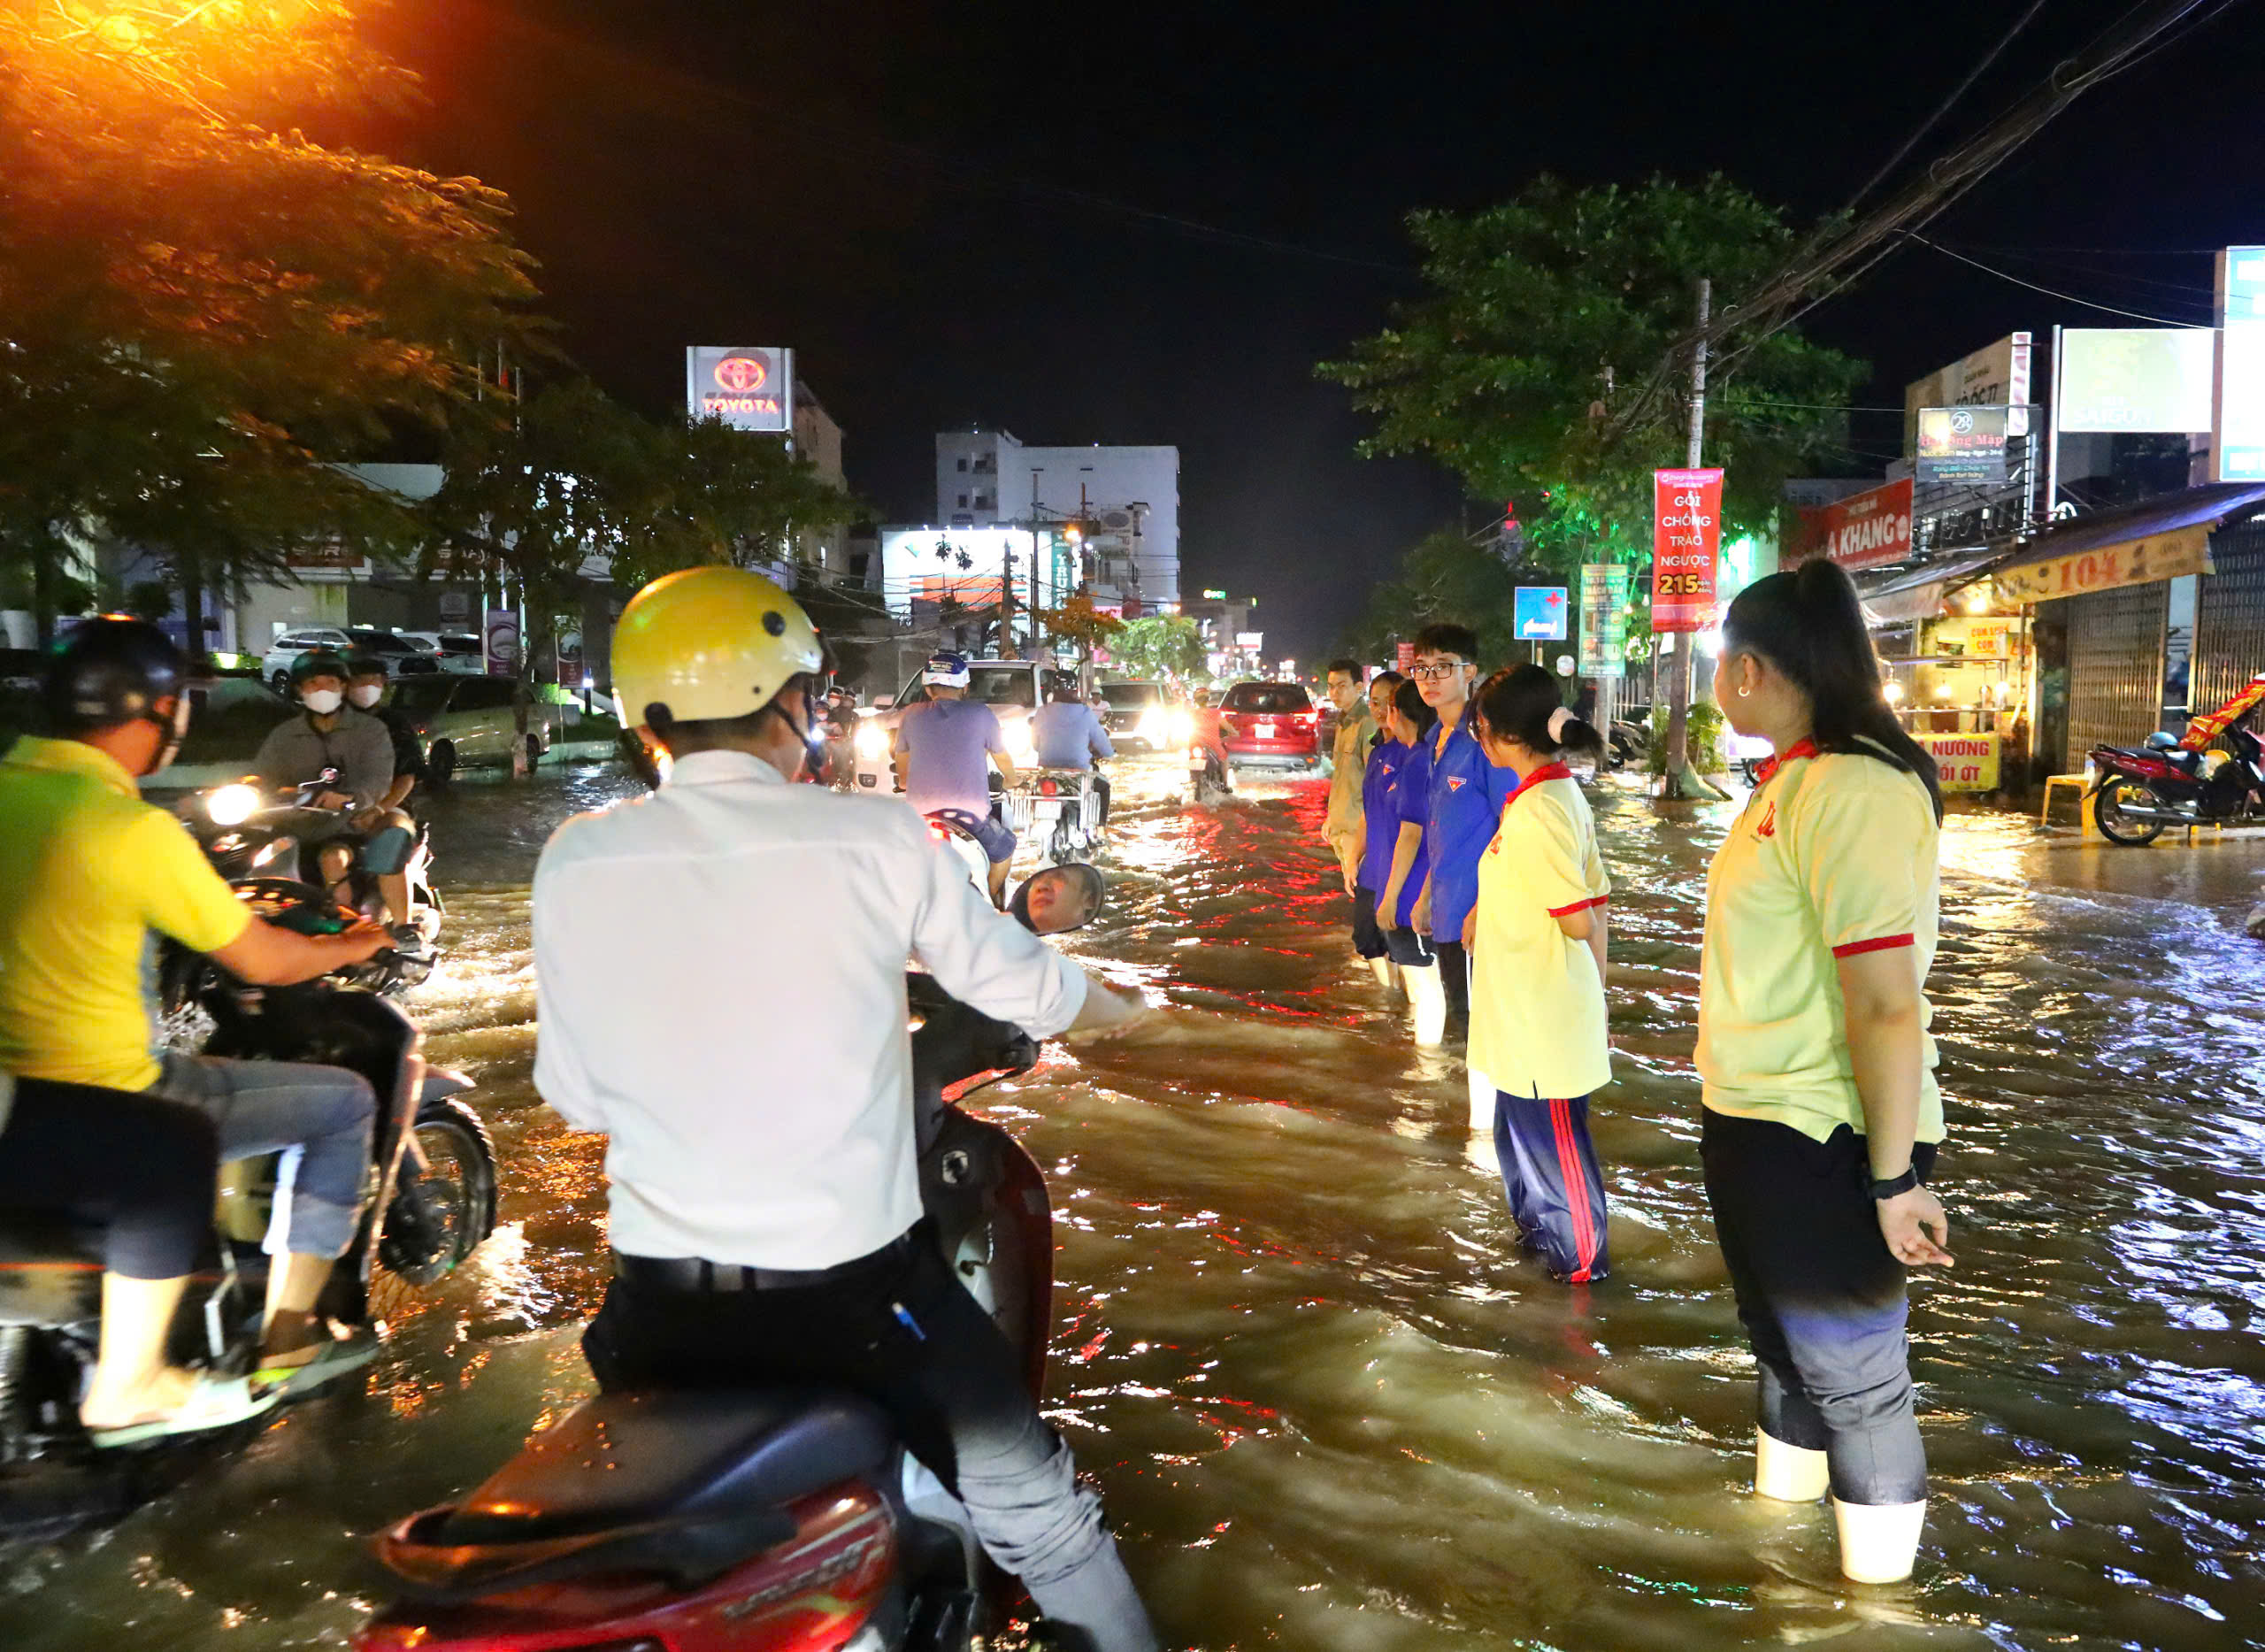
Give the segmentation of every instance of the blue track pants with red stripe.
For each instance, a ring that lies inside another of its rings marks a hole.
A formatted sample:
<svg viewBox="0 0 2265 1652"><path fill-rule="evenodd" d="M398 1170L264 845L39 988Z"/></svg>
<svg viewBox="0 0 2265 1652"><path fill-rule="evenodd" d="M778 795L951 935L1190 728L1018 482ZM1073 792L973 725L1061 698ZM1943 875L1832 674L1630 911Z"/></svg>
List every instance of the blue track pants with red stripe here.
<svg viewBox="0 0 2265 1652"><path fill-rule="evenodd" d="M1516 1096L1497 1091L1494 1132L1498 1159L1509 1207L1527 1241L1540 1251L1552 1273L1570 1282L1587 1282L1603 1279L1608 1272L1605 1191L1587 1124L1587 1097L1548 1100Z"/></svg>

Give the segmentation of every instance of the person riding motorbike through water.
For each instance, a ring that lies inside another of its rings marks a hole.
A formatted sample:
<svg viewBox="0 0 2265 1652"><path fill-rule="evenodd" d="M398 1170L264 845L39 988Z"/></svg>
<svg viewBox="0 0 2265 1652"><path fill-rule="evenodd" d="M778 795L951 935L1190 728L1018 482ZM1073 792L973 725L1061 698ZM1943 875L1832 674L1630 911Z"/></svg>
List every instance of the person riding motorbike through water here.
<svg viewBox="0 0 2265 1652"><path fill-rule="evenodd" d="M946 650L931 657L924 675L928 702L908 711L897 728L892 749L907 799L921 816L950 810L965 818L989 860L989 886L994 907L1002 906L1009 869L1017 844L1015 833L993 815L988 766L995 763L1005 787L1011 788L1019 778L996 715L990 706L964 700L971 676L965 656Z"/></svg>
<svg viewBox="0 0 2265 1652"><path fill-rule="evenodd" d="M351 1244L364 1195L376 1097L365 1080L342 1068L153 1053L158 1036L145 994L143 964L152 931L169 936L249 983L276 986L304 981L369 958L392 943L382 927L360 923L334 936L308 937L254 919L172 815L141 800L138 783L173 760L191 716L188 661L158 627L139 620L104 617L83 623L49 659L42 695L53 737L21 736L0 759L0 1070L22 1078L132 1092L194 1106L212 1121L223 1161L293 1149L265 1246L271 1256L257 1385L303 1389L366 1360L373 1347L337 1342L315 1310L335 1259ZM186 1374L157 1366L184 1281L178 1275L104 1291L104 1341L142 1350L142 1376L81 1411L89 1426L211 1425L186 1420L200 1402Z"/></svg>
<svg viewBox="0 0 2265 1652"><path fill-rule="evenodd" d="M320 792L313 801L316 809L341 811L334 835L320 846L319 861L323 882L338 897L357 852L364 867L381 880L402 874L414 843L411 829L386 823L380 806L395 783L393 743L382 722L345 703L351 670L343 657L326 650L311 650L295 660L289 675L303 711L271 730L255 757L253 766L265 789L279 794L319 780L327 770L339 775L335 788ZM392 921L406 920L405 887ZM363 820L372 821L378 829L363 840Z"/></svg>
<svg viewBox="0 0 2265 1652"><path fill-rule="evenodd" d="M387 701L391 680L385 658L369 652L349 656L346 701L350 707L380 722L386 729L393 751L393 780L373 806L357 810L352 818L355 829L368 838L363 852L366 864L374 853L381 862L391 863L393 856L380 851L380 841L395 829L408 834L408 849L399 857L399 865L390 872L371 866L397 938L422 944L422 938L410 926L411 903L406 868L409 852L413 850L418 827L407 806L413 791L427 779L423 741L407 716Z"/></svg>
<svg viewBox="0 0 2265 1652"><path fill-rule="evenodd" d="M1140 1012L1139 1001L1098 981L986 902L921 818L891 801L790 784L819 725L824 649L805 612L773 582L747 570L708 565L668 575L635 595L618 624L611 661L624 725L641 724L673 758L657 793L565 822L539 858L531 904L539 1018L536 1089L571 1125L607 1133L613 1279L582 1346L601 1387L840 1387L867 1395L892 1417L908 1447L963 1500L982 1543L1052 1619L1083 1629L1103 1652L1146 1652L1156 1643L1092 1494L1079 1488L1069 1449L1040 1417L1008 1340L955 1277L919 1205L905 968L916 957L947 993L1040 1037L1117 1026Z"/></svg>
<svg viewBox="0 0 2265 1652"><path fill-rule="evenodd" d="M1112 792L1108 779L1099 771L1098 761L1116 757L1116 751L1099 717L1080 695L1075 677L1068 672L1048 673L1046 703L1033 717L1033 737L1039 767L1090 772L1098 798L1097 825L1106 826Z"/></svg>

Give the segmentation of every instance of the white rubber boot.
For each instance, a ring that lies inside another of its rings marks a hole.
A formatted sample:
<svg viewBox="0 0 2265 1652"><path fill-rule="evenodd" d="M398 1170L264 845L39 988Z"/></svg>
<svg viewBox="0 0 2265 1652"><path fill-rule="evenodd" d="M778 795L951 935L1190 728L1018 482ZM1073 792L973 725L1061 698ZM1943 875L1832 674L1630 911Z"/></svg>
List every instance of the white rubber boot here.
<svg viewBox="0 0 2265 1652"><path fill-rule="evenodd" d="M1404 980L1413 1014L1415 1042L1420 1047L1437 1048L1444 1043L1447 1006L1438 966L1413 968L1404 972Z"/></svg>
<svg viewBox="0 0 2265 1652"><path fill-rule="evenodd" d="M1880 1506L1851 1504L1833 1499L1843 1575L1854 1582L1887 1585L1906 1580L1913 1571L1923 1520L1924 1502Z"/></svg>
<svg viewBox="0 0 2265 1652"><path fill-rule="evenodd" d="M1487 1075L1471 1066L1466 1071L1469 1098L1470 1130L1475 1133L1493 1134L1496 1112L1496 1087Z"/></svg>
<svg viewBox="0 0 2265 1652"><path fill-rule="evenodd" d="M1388 991L1394 987L1394 965L1389 957L1371 958L1366 961L1378 986Z"/></svg>
<svg viewBox="0 0 2265 1652"><path fill-rule="evenodd" d="M1754 1493L1761 1497L1789 1502L1813 1503L1825 1497L1830 1487L1827 1453L1799 1448L1774 1438L1757 1426L1755 1433Z"/></svg>

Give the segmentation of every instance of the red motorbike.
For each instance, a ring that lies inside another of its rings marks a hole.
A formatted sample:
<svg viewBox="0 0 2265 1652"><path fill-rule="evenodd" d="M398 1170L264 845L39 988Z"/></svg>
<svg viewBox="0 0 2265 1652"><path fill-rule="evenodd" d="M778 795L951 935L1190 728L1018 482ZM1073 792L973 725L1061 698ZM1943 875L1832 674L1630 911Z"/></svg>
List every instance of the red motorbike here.
<svg viewBox="0 0 2265 1652"><path fill-rule="evenodd" d="M981 1554L963 1509L902 1447L879 1408L844 1391L748 1390L601 1394L567 1414L462 1501L411 1516L381 1536L377 1550L403 1596L358 1636L362 1652L966 1652L1015 1597ZM1010 1134L956 1104L975 1087L1035 1064L1037 1048L1020 1030L955 1002L925 976L910 976L907 997L921 1020L913 1048L923 1205L958 1277L1022 1353L1030 1392L1042 1391L1052 1315L1052 1217L1041 1172ZM1089 920L1101 905L1100 875L1088 866L1048 867L1018 891L1016 916L1047 933Z"/></svg>
<svg viewBox="0 0 2265 1652"><path fill-rule="evenodd" d="M2252 726L2265 703L2265 673L2261 673L2218 711L2193 718L2183 740L2160 732L2148 736L2140 749L2095 747L2088 759L2099 776L2092 789L2095 817L2102 835L2117 845L2145 846L2168 827L2265 822L2265 750Z"/></svg>

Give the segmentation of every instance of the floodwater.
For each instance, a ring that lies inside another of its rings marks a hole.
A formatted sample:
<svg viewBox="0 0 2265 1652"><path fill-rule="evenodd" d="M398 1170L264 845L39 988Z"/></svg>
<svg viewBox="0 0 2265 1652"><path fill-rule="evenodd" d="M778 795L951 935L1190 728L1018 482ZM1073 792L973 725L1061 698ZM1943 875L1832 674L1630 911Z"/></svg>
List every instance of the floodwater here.
<svg viewBox="0 0 2265 1652"><path fill-rule="evenodd" d="M2265 868L2265 845L2046 846L2004 817L1957 818L1946 834L1942 942L1931 981L1953 1137L1938 1170L1959 1266L1916 1286L1912 1332L1935 1494L1919 1574L1909 1587L1854 1590L1839 1581L1828 1512L1758 1503L1746 1494L1753 1384L1700 1187L1693 1042L1704 868L1730 808L1658 809L1610 781L1596 795L1616 890L1610 987L1618 1079L1593 1109L1613 1202L1611 1279L1574 1291L1519 1256L1490 1164L1470 1153L1460 1065L1411 1048L1401 1010L1350 958L1312 782L1253 784L1216 810L1183 808L1165 770L1121 780L1109 913L1069 949L1163 1007L1145 1024L984 1094L1049 1172L1061 1218L1059 1327L1049 1404L1106 1500L1167 1638L1209 1651L1720 1648L1834 1640L1849 1648L2218 1648L2265 1645L2265 949L2238 930ZM573 1341L604 1266L599 1144L566 1133L534 1097L526 882L540 840L560 816L626 789L595 767L526 787L465 785L435 819L454 952L417 1002L435 1059L472 1072L503 1162L503 1227L472 1264L403 1324L367 1390L296 1408L241 1456L104 1533L0 1556L0 1648L252 1651L340 1644L372 1598L359 1540L386 1521L469 1486L587 1387Z"/></svg>

